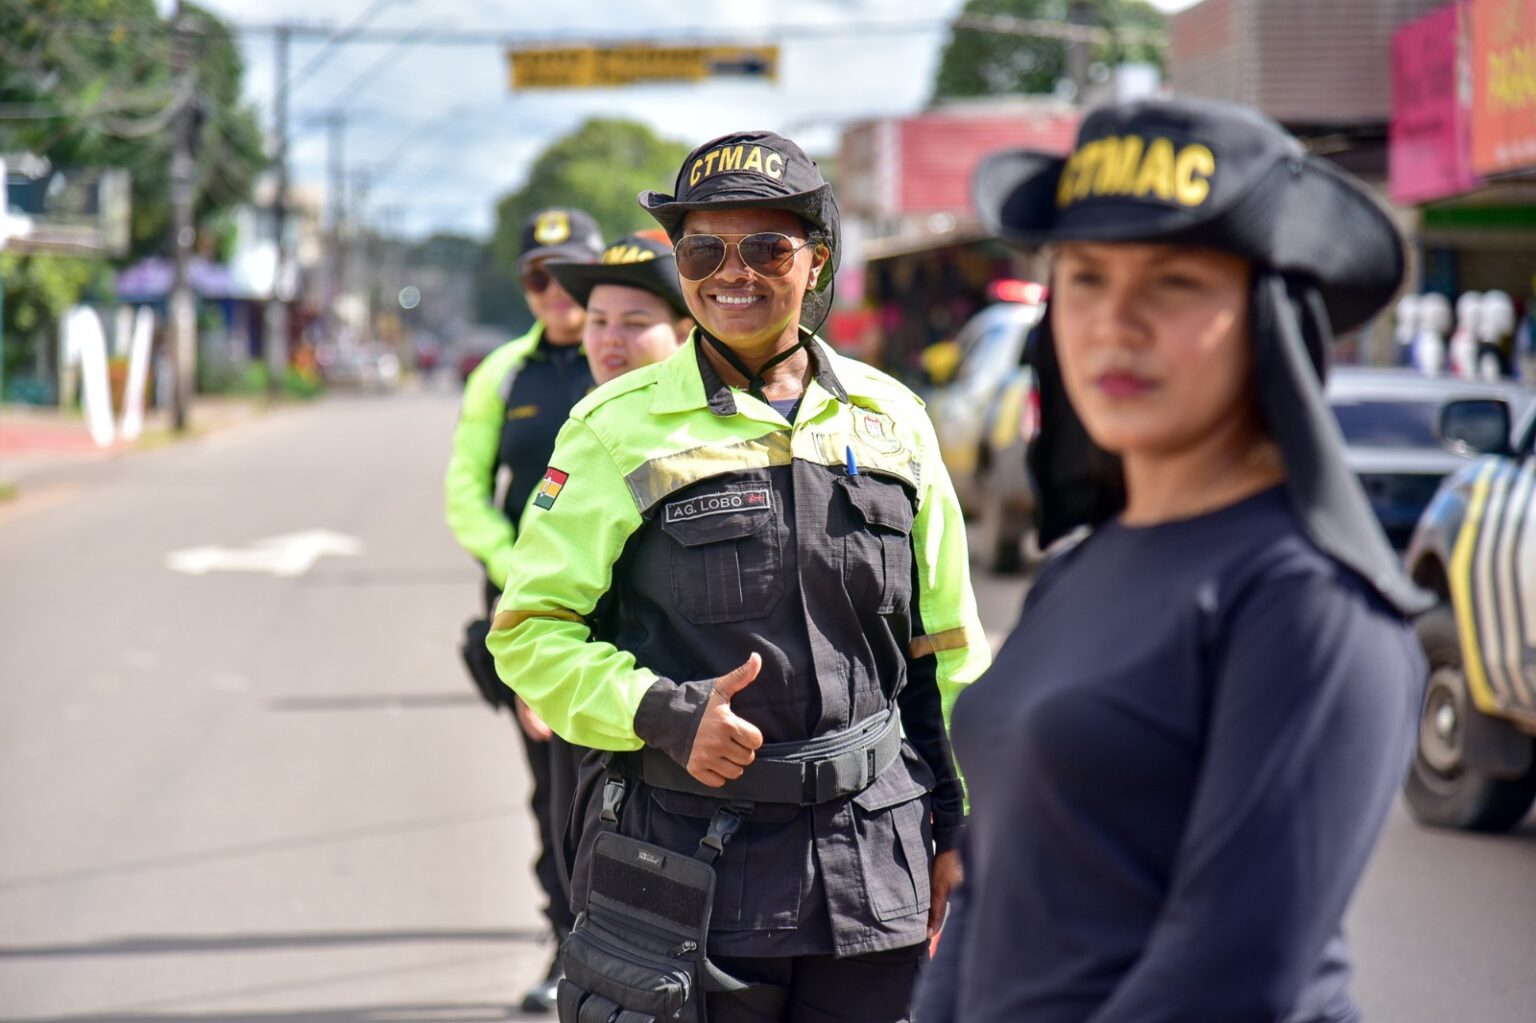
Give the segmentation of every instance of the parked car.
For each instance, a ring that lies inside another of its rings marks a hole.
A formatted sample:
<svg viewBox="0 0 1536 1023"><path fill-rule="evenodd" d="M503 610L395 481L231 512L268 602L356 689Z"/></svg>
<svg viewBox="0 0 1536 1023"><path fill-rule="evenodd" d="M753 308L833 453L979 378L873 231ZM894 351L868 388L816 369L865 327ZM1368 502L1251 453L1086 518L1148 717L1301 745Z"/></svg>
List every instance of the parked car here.
<svg viewBox="0 0 1536 1023"><path fill-rule="evenodd" d="M1518 422L1536 401L1536 392L1515 385L1478 382L1445 377L1426 377L1413 370L1339 367L1330 372L1326 395L1343 433L1350 467L1357 475L1386 534L1396 549L1405 549L1420 517L1443 480L1482 453L1508 445L1510 422Z"/></svg>
<svg viewBox="0 0 1536 1023"><path fill-rule="evenodd" d="M1518 825L1536 799L1536 413L1527 413L1511 444L1457 470L1440 486L1414 533L1405 558L1413 580L1439 597L1438 606L1418 619L1415 627L1431 668L1419 726L1416 756L1403 790L1411 814L1427 825L1469 830L1502 831Z"/></svg>
<svg viewBox="0 0 1536 1023"><path fill-rule="evenodd" d="M1038 410L1031 370L1022 363L1026 338L1043 313L1043 294L1037 292L1038 301L996 303L979 312L960 330L941 359L929 361L930 367L951 363L952 370L929 371L939 378L926 398L943 456L964 510L979 521L978 551L983 565L996 572L1018 571L1024 563L1024 544L1033 527L1034 494L1025 466L1025 445L1034 432Z"/></svg>
<svg viewBox="0 0 1536 1023"><path fill-rule="evenodd" d="M371 390L390 390L399 384L401 370L399 358L388 346L377 342L361 343L327 343L317 348L316 361L323 379L332 387Z"/></svg>

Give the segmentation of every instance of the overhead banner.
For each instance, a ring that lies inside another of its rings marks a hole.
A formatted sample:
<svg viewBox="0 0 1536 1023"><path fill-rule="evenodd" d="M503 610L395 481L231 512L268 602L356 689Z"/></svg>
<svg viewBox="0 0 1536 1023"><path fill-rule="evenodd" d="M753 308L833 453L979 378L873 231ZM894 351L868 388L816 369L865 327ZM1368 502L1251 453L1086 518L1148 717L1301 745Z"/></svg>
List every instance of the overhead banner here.
<svg viewBox="0 0 1536 1023"><path fill-rule="evenodd" d="M1473 190L1479 183L1470 159L1471 102L1469 33L1464 31L1470 10L1464 2L1445 6L1407 24L1394 34L1392 42L1392 113L1389 131L1389 191L1392 201L1406 206L1425 203Z"/></svg>
<svg viewBox="0 0 1536 1023"><path fill-rule="evenodd" d="M628 46L515 49L508 50L512 89L617 87L639 84L697 82L713 77L761 78L776 82L779 54L778 46Z"/></svg>
<svg viewBox="0 0 1536 1023"><path fill-rule="evenodd" d="M1536 4L1529 0L1472 0L1472 78L1473 82L1472 163L1478 173L1489 175L1536 167Z"/></svg>

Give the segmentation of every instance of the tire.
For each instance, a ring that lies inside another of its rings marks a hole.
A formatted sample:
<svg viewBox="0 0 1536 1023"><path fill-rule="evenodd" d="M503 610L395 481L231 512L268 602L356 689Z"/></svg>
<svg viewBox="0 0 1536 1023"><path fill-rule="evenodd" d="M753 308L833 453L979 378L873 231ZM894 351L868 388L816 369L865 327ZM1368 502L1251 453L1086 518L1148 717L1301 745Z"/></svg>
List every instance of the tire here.
<svg viewBox="0 0 1536 1023"><path fill-rule="evenodd" d="M980 504L978 536L981 557L986 568L993 573L1007 575L1019 573L1024 568L1023 538L1015 529L990 480L984 477L980 481Z"/></svg>
<svg viewBox="0 0 1536 1023"><path fill-rule="evenodd" d="M1454 615L1449 606L1443 603L1417 620L1415 629L1429 663L1430 677L1420 718L1414 760L1404 786L1405 801L1416 820L1428 826L1483 832L1505 832L1520 823L1536 800L1536 758L1524 775L1513 778L1494 778L1464 764L1464 742L1468 715L1477 715L1466 680ZM1511 727L1497 720L1495 727Z"/></svg>

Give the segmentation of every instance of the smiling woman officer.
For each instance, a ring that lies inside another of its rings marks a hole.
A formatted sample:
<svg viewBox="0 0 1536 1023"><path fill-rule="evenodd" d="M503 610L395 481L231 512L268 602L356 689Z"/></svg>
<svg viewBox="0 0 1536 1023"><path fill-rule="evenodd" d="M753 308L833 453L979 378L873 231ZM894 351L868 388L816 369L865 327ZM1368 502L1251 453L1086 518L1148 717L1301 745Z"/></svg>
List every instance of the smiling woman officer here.
<svg viewBox="0 0 1536 1023"><path fill-rule="evenodd" d="M1355 328L1388 303L1403 276L1403 245L1391 221L1365 190L1256 113L1230 104L1158 99L1089 114L1070 158L1014 151L988 157L976 174L976 205L995 234L1020 246L1054 246L1049 313L1034 341L1043 422L1030 456L1041 496L1042 544L1082 527L1089 535L1045 566L993 668L957 702L954 741L972 793L966 881L923 989L919 1021L1110 1023L1209 1021L1336 1023L1359 1018L1349 996L1340 922L1408 763L1426 668L1403 616L1425 605L1403 574L1351 472L1320 384L1333 327Z"/></svg>
<svg viewBox="0 0 1536 1023"><path fill-rule="evenodd" d="M683 292L699 328L672 358L608 384L575 408L529 516L489 643L502 676L567 740L618 753L588 799L574 888L587 916L565 948L562 1019L606 1019L620 1007L657 1018L700 1019L705 998L711 1019L902 1020L926 942L955 881L964 796L949 753L945 716L955 694L984 668L989 654L974 608L959 509L922 405L896 381L833 352L807 328L824 318L840 245L836 205L815 164L790 141L769 133L741 133L714 140L688 156L673 197L647 191L640 200L674 239Z"/></svg>

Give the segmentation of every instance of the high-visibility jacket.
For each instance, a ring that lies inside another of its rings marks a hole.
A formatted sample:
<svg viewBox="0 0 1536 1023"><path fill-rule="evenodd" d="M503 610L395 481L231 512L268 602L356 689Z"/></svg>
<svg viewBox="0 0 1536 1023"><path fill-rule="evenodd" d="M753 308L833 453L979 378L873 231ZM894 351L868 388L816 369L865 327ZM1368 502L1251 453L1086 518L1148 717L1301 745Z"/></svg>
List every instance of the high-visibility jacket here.
<svg viewBox="0 0 1536 1023"><path fill-rule="evenodd" d="M573 405L590 391L594 383L580 345L552 346L543 340L543 323L537 323L525 334L494 349L468 377L445 480L445 517L459 544L484 565L490 584L498 590L504 585L519 520L547 462L555 440ZM510 476L500 502L496 498L497 475L504 468Z"/></svg>
<svg viewBox="0 0 1536 1023"><path fill-rule="evenodd" d="M806 740L848 728L896 705L906 739L904 754L859 795L814 806L761 804L720 862L711 943L721 953L756 955L852 954L924 941L932 849L950 849L964 820L963 792L949 750L946 721L954 698L990 661L970 586L964 524L922 402L894 380L807 337L812 376L793 425L758 397L726 386L700 349L696 332L674 356L603 385L574 408L528 511L488 644L501 675L551 727L573 744L626 752L650 745L684 765L714 678L761 653L762 671L733 701L733 710L761 729L768 743ZM720 801L641 785L625 804L623 831L691 853Z"/></svg>

